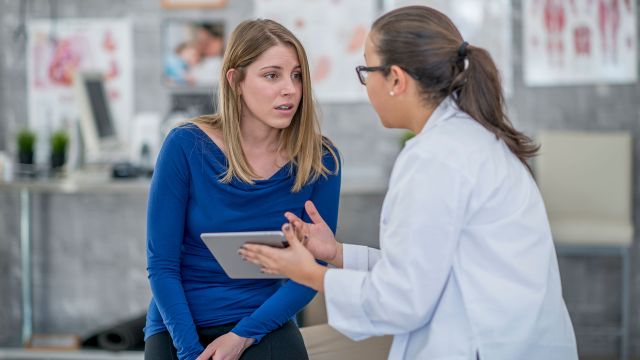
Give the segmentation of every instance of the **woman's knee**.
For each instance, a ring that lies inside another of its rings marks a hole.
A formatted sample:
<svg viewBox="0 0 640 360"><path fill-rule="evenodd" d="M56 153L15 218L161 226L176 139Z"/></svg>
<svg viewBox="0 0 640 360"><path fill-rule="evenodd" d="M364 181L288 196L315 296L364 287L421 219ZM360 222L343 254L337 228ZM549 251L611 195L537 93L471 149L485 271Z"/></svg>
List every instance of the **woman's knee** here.
<svg viewBox="0 0 640 360"><path fill-rule="evenodd" d="M291 320L281 327L266 335L259 344L254 345L247 349L240 360L256 360L260 359L285 360L304 360L308 359L308 355L306 349L302 336L297 326Z"/></svg>
<svg viewBox="0 0 640 360"><path fill-rule="evenodd" d="M153 335L148 338L145 342L144 359L147 360L178 360L176 349L173 345L172 338L168 332L164 331Z"/></svg>

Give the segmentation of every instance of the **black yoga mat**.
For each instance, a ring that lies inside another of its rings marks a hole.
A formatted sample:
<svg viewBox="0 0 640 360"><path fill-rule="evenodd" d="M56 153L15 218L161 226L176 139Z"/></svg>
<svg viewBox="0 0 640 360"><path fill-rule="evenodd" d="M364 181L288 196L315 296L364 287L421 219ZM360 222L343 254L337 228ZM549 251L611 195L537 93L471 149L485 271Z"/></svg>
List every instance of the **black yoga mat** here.
<svg viewBox="0 0 640 360"><path fill-rule="evenodd" d="M144 349L144 336L143 329L145 325L146 318L146 314L138 317L129 319L114 325L95 332L85 338L82 343L82 347L98 348L113 351L140 350Z"/></svg>

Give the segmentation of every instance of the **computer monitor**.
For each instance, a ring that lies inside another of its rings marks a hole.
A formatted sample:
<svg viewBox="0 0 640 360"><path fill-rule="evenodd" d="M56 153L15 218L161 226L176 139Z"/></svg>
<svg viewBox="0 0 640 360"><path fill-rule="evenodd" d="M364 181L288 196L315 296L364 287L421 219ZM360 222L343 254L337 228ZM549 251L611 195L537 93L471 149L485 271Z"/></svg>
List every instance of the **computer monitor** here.
<svg viewBox="0 0 640 360"><path fill-rule="evenodd" d="M112 154L118 151L119 144L116 127L113 119L109 101L104 83L104 75L97 72L77 72L75 82L76 100L79 107L81 135L85 154L85 161L92 162L108 162L113 159Z"/></svg>

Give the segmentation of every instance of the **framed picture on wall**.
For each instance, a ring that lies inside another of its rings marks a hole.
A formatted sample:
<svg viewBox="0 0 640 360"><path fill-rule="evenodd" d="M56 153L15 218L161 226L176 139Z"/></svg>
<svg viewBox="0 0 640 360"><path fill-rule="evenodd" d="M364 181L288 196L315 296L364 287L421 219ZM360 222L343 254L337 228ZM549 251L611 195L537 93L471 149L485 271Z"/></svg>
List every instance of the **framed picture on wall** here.
<svg viewBox="0 0 640 360"><path fill-rule="evenodd" d="M174 9L205 8L218 8L226 6L226 0L161 0L161 5L163 8Z"/></svg>
<svg viewBox="0 0 640 360"><path fill-rule="evenodd" d="M191 87L210 88L216 86L219 80L225 41L225 25L220 22L202 22L187 20L169 20L164 23L163 55L163 78L166 85L170 87Z"/></svg>

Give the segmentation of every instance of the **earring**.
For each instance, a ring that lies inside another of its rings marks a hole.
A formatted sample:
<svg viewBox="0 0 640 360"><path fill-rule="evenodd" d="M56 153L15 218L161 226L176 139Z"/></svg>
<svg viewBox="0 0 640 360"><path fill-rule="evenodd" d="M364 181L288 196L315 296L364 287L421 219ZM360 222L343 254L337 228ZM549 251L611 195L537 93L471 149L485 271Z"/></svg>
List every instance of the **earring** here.
<svg viewBox="0 0 640 360"><path fill-rule="evenodd" d="M390 96L394 96L396 94L392 91L390 91L389 94Z"/></svg>

